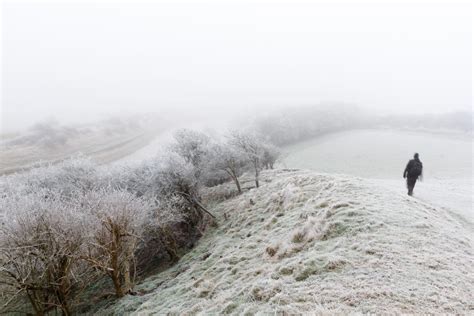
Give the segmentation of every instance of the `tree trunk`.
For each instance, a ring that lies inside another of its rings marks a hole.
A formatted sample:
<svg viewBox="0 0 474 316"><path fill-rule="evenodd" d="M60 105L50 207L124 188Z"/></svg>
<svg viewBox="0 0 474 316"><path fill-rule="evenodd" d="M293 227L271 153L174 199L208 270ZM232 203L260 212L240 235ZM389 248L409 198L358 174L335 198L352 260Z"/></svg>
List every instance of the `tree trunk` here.
<svg viewBox="0 0 474 316"><path fill-rule="evenodd" d="M110 275L112 279L117 297L123 297L124 295L123 289L121 283L120 276L119 253L120 233L118 229L115 225L111 224L112 243L110 251L111 261L111 270Z"/></svg>
<svg viewBox="0 0 474 316"><path fill-rule="evenodd" d="M259 160L257 159L255 159L253 163L254 164L255 174L255 180L256 188L259 188L259 171L260 173L259 166Z"/></svg>
<svg viewBox="0 0 474 316"><path fill-rule="evenodd" d="M242 192L239 180L236 178L234 180L237 187L238 193L241 194Z"/></svg>
<svg viewBox="0 0 474 316"><path fill-rule="evenodd" d="M124 295L123 289L122 289L119 277L119 273L115 270L110 273L114 285L116 296L119 298L123 297Z"/></svg>
<svg viewBox="0 0 474 316"><path fill-rule="evenodd" d="M58 297L59 296L60 307L64 316L68 316L71 315L70 309L69 307L65 293L61 290L60 289Z"/></svg>
<svg viewBox="0 0 474 316"><path fill-rule="evenodd" d="M37 316L44 316L44 311L41 305L42 304L38 304L38 299L37 301L36 296L33 289L31 295L28 289L27 291L27 295L35 312Z"/></svg>
<svg viewBox="0 0 474 316"><path fill-rule="evenodd" d="M124 263L124 267L123 272L122 271L124 281L123 282L123 290L124 292L128 292L132 288L132 284L130 274L131 276L130 266L130 262L127 258Z"/></svg>
<svg viewBox="0 0 474 316"><path fill-rule="evenodd" d="M162 228L161 231L162 236L161 237L162 242L165 248L165 250L168 254L172 262L176 262L179 261L179 257L177 253L178 248L171 232L166 228Z"/></svg>
<svg viewBox="0 0 474 316"><path fill-rule="evenodd" d="M67 316L71 315L71 314L68 302L68 298L67 298L69 290L68 289L69 285L69 281L68 277L70 265L69 258L66 256L62 258L60 270L59 285L58 293L57 294L63 315Z"/></svg>
<svg viewBox="0 0 474 316"><path fill-rule="evenodd" d="M239 180L238 179L238 178L234 172L231 172L230 174L237 188L239 194L243 193L242 192Z"/></svg>

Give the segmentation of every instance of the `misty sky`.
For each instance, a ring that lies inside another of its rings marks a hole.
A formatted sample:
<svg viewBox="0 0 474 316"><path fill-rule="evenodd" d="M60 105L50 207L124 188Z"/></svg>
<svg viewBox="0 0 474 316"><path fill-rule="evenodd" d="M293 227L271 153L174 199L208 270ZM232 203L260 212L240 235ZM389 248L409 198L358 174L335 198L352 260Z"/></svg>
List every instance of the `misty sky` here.
<svg viewBox="0 0 474 316"><path fill-rule="evenodd" d="M315 104L327 101L340 101L375 108L381 112L398 112L421 113L461 110L471 111L472 97L472 9L469 3L436 3L409 1L362 3L330 1L316 3L296 1L202 1L186 2L171 0L150 2L99 1L80 3L3 1L2 10L2 121L2 130L15 129L52 116L65 121L86 120L110 113L157 112L164 108L191 109L223 107L285 105Z"/></svg>

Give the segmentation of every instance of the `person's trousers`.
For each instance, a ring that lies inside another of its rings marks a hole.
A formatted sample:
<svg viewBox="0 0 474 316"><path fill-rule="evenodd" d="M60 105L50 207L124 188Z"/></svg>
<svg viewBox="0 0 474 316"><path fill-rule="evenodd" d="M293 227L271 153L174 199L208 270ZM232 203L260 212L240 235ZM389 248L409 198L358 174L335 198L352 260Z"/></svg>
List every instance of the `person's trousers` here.
<svg viewBox="0 0 474 316"><path fill-rule="evenodd" d="M408 195L412 196L411 195L413 194L413 190L415 186L417 179L417 177L413 178L414 177L408 177L407 180Z"/></svg>

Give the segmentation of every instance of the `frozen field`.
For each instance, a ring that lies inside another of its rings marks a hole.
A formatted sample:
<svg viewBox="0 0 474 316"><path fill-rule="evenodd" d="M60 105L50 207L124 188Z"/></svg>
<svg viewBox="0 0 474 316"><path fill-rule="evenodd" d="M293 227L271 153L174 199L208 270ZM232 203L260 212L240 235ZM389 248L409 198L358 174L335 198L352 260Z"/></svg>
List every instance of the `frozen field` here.
<svg viewBox="0 0 474 316"><path fill-rule="evenodd" d="M473 211L472 207L473 195L473 171L472 167L473 155L472 149L473 139L466 135L449 135L381 130L361 130L336 133L293 145L285 148L286 155L283 165L293 168L309 169L322 172L354 175L371 179L377 184L397 193L405 192L405 183L402 175L406 164L416 151L420 154L420 158L424 165L424 178L422 182L418 182L415 188L415 198L430 203L446 208L462 216L473 226Z"/></svg>
<svg viewBox="0 0 474 316"><path fill-rule="evenodd" d="M65 142L52 146L46 146L41 143L32 143L6 144L4 136L0 140L0 175L23 171L35 167L39 162L56 163L72 156L81 155L90 156L97 164L107 164L117 161L141 151L143 148L147 148L150 143L156 139L163 129L155 128L145 128L123 129L121 130L117 128L116 130L90 130L87 132L77 133Z"/></svg>

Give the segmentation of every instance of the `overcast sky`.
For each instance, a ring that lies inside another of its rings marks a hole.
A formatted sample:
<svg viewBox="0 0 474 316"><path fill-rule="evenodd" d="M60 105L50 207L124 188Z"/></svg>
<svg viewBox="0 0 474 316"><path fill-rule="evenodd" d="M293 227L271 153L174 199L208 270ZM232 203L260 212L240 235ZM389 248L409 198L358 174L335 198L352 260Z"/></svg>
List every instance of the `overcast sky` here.
<svg viewBox="0 0 474 316"><path fill-rule="evenodd" d="M429 113L456 110L471 110L472 96L472 6L468 3L415 1L373 2L352 2L244 1L202 1L184 2L171 0L150 2L125 1L66 2L34 2L4 1L2 8L2 129L7 130L23 127L37 120L53 116L63 121L84 120L109 113L157 112L166 107L189 109L224 107L314 104L327 101L341 101L375 108L381 112Z"/></svg>

